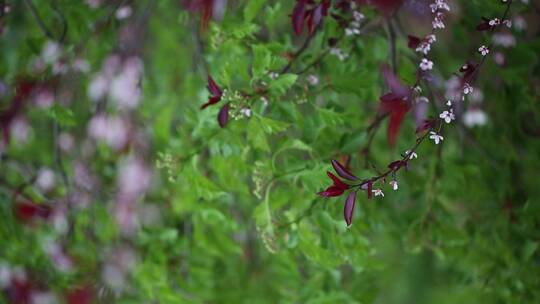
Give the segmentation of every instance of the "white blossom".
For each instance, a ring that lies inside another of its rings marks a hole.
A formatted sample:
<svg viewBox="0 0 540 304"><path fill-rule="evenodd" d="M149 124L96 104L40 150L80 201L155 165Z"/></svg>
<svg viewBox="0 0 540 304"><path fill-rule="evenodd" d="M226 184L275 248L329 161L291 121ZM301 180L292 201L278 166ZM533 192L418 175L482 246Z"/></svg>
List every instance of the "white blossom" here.
<svg viewBox="0 0 540 304"><path fill-rule="evenodd" d="M384 197L384 194L382 190L380 189L373 189L372 192L375 196L379 196Z"/></svg>
<svg viewBox="0 0 540 304"><path fill-rule="evenodd" d="M489 52L489 48L484 45L483 45L478 49L479 53L483 56L486 56Z"/></svg>
<svg viewBox="0 0 540 304"><path fill-rule="evenodd" d="M467 83L465 83L463 87L463 92L466 96L467 95L473 92L473 90L472 86L471 86Z"/></svg>
<svg viewBox="0 0 540 304"><path fill-rule="evenodd" d="M130 17L132 13L132 9L129 5L125 5L120 7L116 10L115 16L117 20L122 20Z"/></svg>
<svg viewBox="0 0 540 304"><path fill-rule="evenodd" d="M426 97L424 96L420 96L418 97L414 100L418 103L423 103L421 102L429 103L429 99Z"/></svg>
<svg viewBox="0 0 540 304"><path fill-rule="evenodd" d="M364 19L365 17L361 12L355 11L354 10L353 15L354 20L358 21L358 22Z"/></svg>
<svg viewBox="0 0 540 304"><path fill-rule="evenodd" d="M432 20L432 25L433 29L441 29L445 28L445 26L443 22L443 17L445 16L441 13L437 13L437 14L433 21Z"/></svg>
<svg viewBox="0 0 540 304"><path fill-rule="evenodd" d="M252 110L249 108L243 108L239 110L241 111L240 112L243 116L248 118L251 117L252 113Z"/></svg>
<svg viewBox="0 0 540 304"><path fill-rule="evenodd" d="M308 83L313 86L315 86L319 84L319 77L315 75L312 74L307 77L307 79Z"/></svg>
<svg viewBox="0 0 540 304"><path fill-rule="evenodd" d="M423 58L420 63L419 66L423 71L431 70L433 67L433 62L427 59L428 58Z"/></svg>
<svg viewBox="0 0 540 304"><path fill-rule="evenodd" d="M442 119L447 123L449 123L454 120L455 120L455 116L451 108L450 111L445 110L438 116Z"/></svg>
<svg viewBox="0 0 540 304"><path fill-rule="evenodd" d="M421 42L414 51L422 53L425 55L427 55L431 48L431 44L427 42Z"/></svg>
<svg viewBox="0 0 540 304"><path fill-rule="evenodd" d="M406 150L408 151L405 151L405 155L409 158L407 159L414 159L418 158L418 156L416 152L412 151L412 153L410 150Z"/></svg>
<svg viewBox="0 0 540 304"><path fill-rule="evenodd" d="M395 191L398 190L398 182L395 180L390 181L389 184L393 187L391 188Z"/></svg>
<svg viewBox="0 0 540 304"><path fill-rule="evenodd" d="M430 132L431 135L428 137L431 139L436 143L434 144L438 144L443 141L444 137L440 135L433 131Z"/></svg>
<svg viewBox="0 0 540 304"><path fill-rule="evenodd" d="M463 115L463 122L467 127L471 128L475 126L482 126L486 124L487 122L487 115L482 110L478 109L471 109L466 111Z"/></svg>
<svg viewBox="0 0 540 304"><path fill-rule="evenodd" d="M61 54L62 50L61 46L56 42L52 41L47 41L43 48L41 53L41 57L46 64L51 64L57 61L59 58Z"/></svg>
<svg viewBox="0 0 540 304"><path fill-rule="evenodd" d="M346 36L358 35L360 34L360 30L357 28L346 28L345 31Z"/></svg>
<svg viewBox="0 0 540 304"><path fill-rule="evenodd" d="M41 168L38 172L36 180L36 186L41 190L45 192L48 192L54 188L55 184L55 176L54 171L48 168Z"/></svg>
<svg viewBox="0 0 540 304"><path fill-rule="evenodd" d="M500 19L496 18L489 20L488 24L491 26L496 26L500 24Z"/></svg>
<svg viewBox="0 0 540 304"><path fill-rule="evenodd" d="M340 48L334 47L330 49L330 54L335 55L341 61L345 60L348 56L348 54L344 53Z"/></svg>
<svg viewBox="0 0 540 304"><path fill-rule="evenodd" d="M435 2L434 3L430 5L430 7L433 13L434 13L439 10L443 10L450 11L450 7L449 6L446 2L446 0L435 0Z"/></svg>

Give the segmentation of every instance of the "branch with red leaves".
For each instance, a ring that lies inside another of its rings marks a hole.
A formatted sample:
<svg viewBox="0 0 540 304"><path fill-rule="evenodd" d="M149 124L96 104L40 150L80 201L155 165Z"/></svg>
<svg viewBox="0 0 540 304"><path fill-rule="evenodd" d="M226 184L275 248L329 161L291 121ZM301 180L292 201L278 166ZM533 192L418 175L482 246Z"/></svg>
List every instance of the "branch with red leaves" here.
<svg viewBox="0 0 540 304"><path fill-rule="evenodd" d="M416 134L423 133L423 135L417 138L414 146L403 154L401 159L391 162L385 172L367 179L361 180L348 171L345 167L335 160L332 160L332 165L339 178L328 171L328 175L334 183L325 190L317 194L326 197L340 196L347 191L350 191L344 203L344 216L347 226L351 226L356 202L356 195L359 190L365 190L369 200L374 196L385 196L381 189L373 189L373 185L377 182L385 183L386 178L391 175L392 179L390 184L394 190L398 189L396 175L400 169L407 168L410 160L417 157L416 151L421 144L428 137L438 144L444 139L440 134L444 122L449 123L455 119L452 107L451 109L442 112L437 119L429 119L417 126ZM383 75L390 92L381 97L381 112L389 115L390 119L388 130L388 138L391 145L395 143L397 133L405 115L410 108L413 95L418 89L423 73L432 69L433 63L425 56L431 48L431 44L436 40L433 31L424 41L409 35L409 46L424 54L417 73L416 83L412 88L404 86L388 66L383 66ZM463 101L466 95L472 91L471 85L486 59L492 44L488 47L482 46L477 51L483 56L479 64L467 63L459 69L463 74L462 80L461 93L457 101ZM435 17L433 21L433 29L444 27L440 11L450 9L444 0L435 0L431 7ZM487 29L494 31L496 27L506 23L512 1L505 1L506 8L500 20L496 18L489 21ZM486 30L485 20L476 28L480 30ZM446 103L450 108L454 101L450 100ZM376 126L381 120L375 119Z"/></svg>

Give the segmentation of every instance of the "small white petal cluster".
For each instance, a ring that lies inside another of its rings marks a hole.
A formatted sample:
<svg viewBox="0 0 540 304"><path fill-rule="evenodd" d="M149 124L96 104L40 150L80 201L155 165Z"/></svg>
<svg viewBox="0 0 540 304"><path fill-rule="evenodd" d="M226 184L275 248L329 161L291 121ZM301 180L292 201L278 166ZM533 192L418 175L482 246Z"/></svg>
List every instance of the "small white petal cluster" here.
<svg viewBox="0 0 540 304"><path fill-rule="evenodd" d="M315 86L319 84L319 77L315 75L311 74L307 77L307 79L308 83L313 86Z"/></svg>
<svg viewBox="0 0 540 304"><path fill-rule="evenodd" d="M129 128L128 123L121 118L117 117L107 117L103 115L96 115L88 122L88 135L92 138L104 142L114 150L118 151L124 148L127 144L129 140Z"/></svg>
<svg viewBox="0 0 540 304"><path fill-rule="evenodd" d="M434 14L436 11L450 11L450 7L449 6L446 2L446 0L435 0L436 1L429 6Z"/></svg>
<svg viewBox="0 0 540 304"><path fill-rule="evenodd" d="M432 20L432 25L433 29L441 29L445 28L445 25L443 21L444 15L445 14L438 12L440 13L437 13L433 21Z"/></svg>
<svg viewBox="0 0 540 304"><path fill-rule="evenodd" d="M398 190L398 182L395 180L390 181L389 184L393 187L391 188L395 191Z"/></svg>
<svg viewBox="0 0 540 304"><path fill-rule="evenodd" d="M467 83L466 82L463 86L463 94L467 95L473 92L473 87L471 86Z"/></svg>
<svg viewBox="0 0 540 304"><path fill-rule="evenodd" d="M444 137L440 135L433 131L430 131L430 134L429 138L433 140L436 143L434 144L438 144L443 141Z"/></svg>
<svg viewBox="0 0 540 304"><path fill-rule="evenodd" d="M132 15L132 10L131 6L127 5L126 5L119 7L116 11L115 16L117 20L122 20L128 18Z"/></svg>
<svg viewBox="0 0 540 304"><path fill-rule="evenodd" d="M420 63L419 65L420 69L424 71L431 70L433 67L433 62L430 60L426 58L423 58Z"/></svg>
<svg viewBox="0 0 540 304"><path fill-rule="evenodd" d="M332 47L330 50L330 54L331 54L337 57L340 61L344 61L347 57L348 59L348 54L344 53L341 49L336 47Z"/></svg>
<svg viewBox="0 0 540 304"><path fill-rule="evenodd" d="M251 117L252 115L252 110L249 108L241 108L239 112L240 112L241 115L247 118Z"/></svg>
<svg viewBox="0 0 540 304"><path fill-rule="evenodd" d="M450 111L445 110L438 116L442 119L447 123L451 123L454 119L455 121L455 116L452 109L448 110Z"/></svg>
<svg viewBox="0 0 540 304"><path fill-rule="evenodd" d="M382 190L380 189L373 189L372 192L375 196L379 196L384 197L384 194Z"/></svg>
<svg viewBox="0 0 540 304"><path fill-rule="evenodd" d="M366 17L360 12L355 10L353 13L353 21L350 22L348 27L345 30L345 32L346 36L359 35L360 33L360 29L361 21Z"/></svg>
<svg viewBox="0 0 540 304"><path fill-rule="evenodd" d="M491 26L496 26L500 24L500 22L501 24L500 19L496 18L492 19L487 23Z"/></svg>
<svg viewBox="0 0 540 304"><path fill-rule="evenodd" d="M478 51L482 56L486 56L489 52L489 48L484 45L482 45L478 50Z"/></svg>
<svg viewBox="0 0 540 304"><path fill-rule="evenodd" d="M139 83L143 73L143 64L141 58L134 56L122 60L118 55L111 55L104 63L100 72L94 78L91 82L88 88L88 94L91 100L96 101L109 97L114 101L119 108L124 109L134 109L139 105L141 98L141 91Z"/></svg>
<svg viewBox="0 0 540 304"><path fill-rule="evenodd" d="M36 180L36 186L41 190L44 192L48 192L52 190L55 186L55 176L54 171L48 168L41 168L38 172Z"/></svg>
<svg viewBox="0 0 540 304"><path fill-rule="evenodd" d="M404 152L406 153L405 154L410 161L410 159L414 159L418 158L418 157L417 153L413 151L408 150Z"/></svg>
<svg viewBox="0 0 540 304"><path fill-rule="evenodd" d="M482 126L486 124L487 122L487 116L485 112L479 109L471 109L466 111L463 115L463 122L467 127L471 128L477 126Z"/></svg>

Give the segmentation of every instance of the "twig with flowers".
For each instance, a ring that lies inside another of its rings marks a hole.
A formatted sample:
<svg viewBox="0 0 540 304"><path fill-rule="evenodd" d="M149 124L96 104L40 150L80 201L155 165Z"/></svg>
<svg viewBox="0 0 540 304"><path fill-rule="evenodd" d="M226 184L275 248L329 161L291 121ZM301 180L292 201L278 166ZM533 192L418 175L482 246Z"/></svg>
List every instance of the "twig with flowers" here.
<svg viewBox="0 0 540 304"><path fill-rule="evenodd" d="M492 44L487 47L483 45L477 50L482 56L480 63L476 64L470 62L461 67L460 72L464 73L461 85L461 92L456 100L448 100L446 104L449 108L440 113L437 119L426 120L417 127L416 133L424 134L417 138L415 145L403 154L401 159L391 162L385 172L367 179L360 179L347 170L344 166L335 160L332 160L332 165L339 178L330 172L326 172L333 182L328 188L318 194L325 197L340 196L349 190L344 206L344 216L347 226L351 226L356 202L356 195L359 190L365 190L369 200L374 196L385 197L381 188L373 189L374 184L378 182L384 184L389 176L393 178L389 183L393 190L398 190L397 173L403 168L407 168L410 160L417 157L416 150L428 137L437 144L441 143L444 138L441 134L443 123L451 123L455 118L452 106L454 102L465 100L465 96L472 92L472 84L481 67L484 63ZM445 0L436 0L430 6L434 16L431 33L423 40L409 35L409 47L423 54L418 70L415 84L411 87L405 87L387 67L382 69L388 86L391 92L381 97L381 112L390 114L389 141L393 144L403 118L410 108L413 97L417 95L415 100L426 98L418 95L421 91L420 84L425 73L433 68L433 62L426 57L436 39L434 30L444 28L444 12L451 10ZM493 30L502 24L510 27L510 22L507 18L512 2L511 0L501 0L506 4L506 8L501 18L486 20L477 27L478 30Z"/></svg>

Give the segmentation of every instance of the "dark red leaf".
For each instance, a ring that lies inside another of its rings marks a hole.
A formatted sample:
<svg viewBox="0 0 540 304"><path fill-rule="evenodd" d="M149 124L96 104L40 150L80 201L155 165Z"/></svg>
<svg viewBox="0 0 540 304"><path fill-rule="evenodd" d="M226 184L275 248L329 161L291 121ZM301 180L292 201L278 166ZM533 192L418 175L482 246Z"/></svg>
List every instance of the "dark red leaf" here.
<svg viewBox="0 0 540 304"><path fill-rule="evenodd" d="M71 290L66 294L66 303L69 304L91 304L93 300L93 291L91 287L90 286L86 286Z"/></svg>
<svg viewBox="0 0 540 304"><path fill-rule="evenodd" d="M400 127L405 116L410 109L410 104L403 99L396 95L392 93L388 93L380 98L381 102L381 112L390 114L390 120L388 128L388 141L392 147L395 143Z"/></svg>
<svg viewBox="0 0 540 304"><path fill-rule="evenodd" d="M208 90L212 95L213 96L222 96L222 91L210 75L209 75L207 80L208 82L208 87L207 85Z"/></svg>
<svg viewBox="0 0 540 304"><path fill-rule="evenodd" d="M334 169L339 176L348 180L354 181L359 179L358 178L352 174L343 166L337 161L336 160L332 160L331 162Z"/></svg>
<svg viewBox="0 0 540 304"><path fill-rule="evenodd" d="M372 197L372 182L370 181L368 181L367 186L367 193L368 199L371 199Z"/></svg>
<svg viewBox="0 0 540 304"><path fill-rule="evenodd" d="M412 49L416 49L421 42L422 40L416 36L408 35L408 47Z"/></svg>
<svg viewBox="0 0 540 304"><path fill-rule="evenodd" d="M410 88L402 83L399 78L395 75L391 68L387 65L385 64L381 66L381 71L385 82L391 92L400 97L403 98L409 95L410 91Z"/></svg>
<svg viewBox="0 0 540 304"><path fill-rule="evenodd" d="M345 202L344 207L344 216L347 226L351 226L352 224L352 220L354 212L356 196L356 191L352 191L348 196Z"/></svg>
<svg viewBox="0 0 540 304"><path fill-rule="evenodd" d="M36 219L40 218L42 219L46 219L50 217L52 211L50 207L46 205L38 204L31 202L22 202L15 205L15 214L21 221L25 222L29 222Z"/></svg>
<svg viewBox="0 0 540 304"><path fill-rule="evenodd" d="M4 112L0 112L0 128L2 129L3 139L5 144L9 144L10 134L10 127L12 122L15 118L23 109L24 104L27 97L31 94L33 90L36 85L36 83L32 81L22 80L17 83L15 91L15 95L12 100L10 105Z"/></svg>
<svg viewBox="0 0 540 304"><path fill-rule="evenodd" d="M321 22L323 14L322 13L322 5L319 5L313 9L310 13L307 20L308 29L309 33L312 33L319 24Z"/></svg>
<svg viewBox="0 0 540 304"><path fill-rule="evenodd" d="M330 172L327 172L327 175L332 179L333 183L333 185L332 185L325 190L318 193L318 195L325 196L325 197L340 196L345 190L349 189L350 186L344 183L337 177Z"/></svg>
<svg viewBox="0 0 540 304"><path fill-rule="evenodd" d="M217 117L218 121L219 124L221 128L224 128L228 122L229 118L229 103L226 103L220 110Z"/></svg>
<svg viewBox="0 0 540 304"><path fill-rule="evenodd" d="M302 33L304 21L306 4L306 0L298 0L293 10L291 17L293 28L296 35L300 35Z"/></svg>
<svg viewBox="0 0 540 304"><path fill-rule="evenodd" d="M490 20L484 17L482 17L482 21L483 20L480 24L477 25L476 30L479 31L484 31L488 30L493 27L489 24L489 22Z"/></svg>
<svg viewBox="0 0 540 304"><path fill-rule="evenodd" d="M202 110L209 106L217 103L221 100L221 96L213 96L209 98L208 102L202 105L200 109Z"/></svg>

